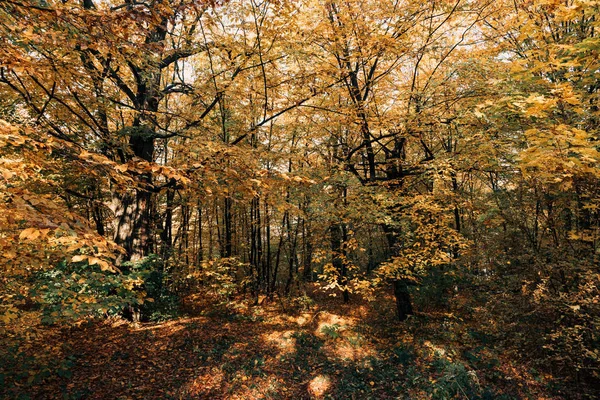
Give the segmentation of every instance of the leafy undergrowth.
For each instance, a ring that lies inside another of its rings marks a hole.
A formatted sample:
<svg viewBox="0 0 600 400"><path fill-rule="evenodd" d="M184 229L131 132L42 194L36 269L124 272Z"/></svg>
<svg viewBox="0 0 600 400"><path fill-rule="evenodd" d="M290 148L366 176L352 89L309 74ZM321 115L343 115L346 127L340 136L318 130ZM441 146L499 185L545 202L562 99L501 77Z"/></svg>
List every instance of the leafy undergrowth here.
<svg viewBox="0 0 600 400"><path fill-rule="evenodd" d="M5 391L3 395L8 398L37 399L288 399L330 398L341 399L431 398L496 399L552 399L565 397L553 387L553 378L525 365L512 353L499 350L477 320L465 321L452 314L432 311L417 314L404 323L395 322L390 298L374 304L354 299L350 305L341 304L339 299L313 294L319 301L284 302L277 300L256 307L246 302L231 302L226 308L214 309L196 299L187 299L193 306L189 317L162 322L134 325L118 320L84 324L78 327L45 329L43 337L30 338L29 344L10 354L13 376L3 375ZM27 355L36 353L36 346L42 346L50 356L41 360Z"/></svg>

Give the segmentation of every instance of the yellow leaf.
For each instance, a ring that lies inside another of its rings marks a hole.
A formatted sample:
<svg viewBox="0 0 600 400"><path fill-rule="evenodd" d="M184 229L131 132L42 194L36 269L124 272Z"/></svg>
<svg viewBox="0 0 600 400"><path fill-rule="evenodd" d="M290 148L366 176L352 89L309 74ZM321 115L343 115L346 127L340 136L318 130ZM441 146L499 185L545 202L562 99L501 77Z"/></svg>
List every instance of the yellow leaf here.
<svg viewBox="0 0 600 400"><path fill-rule="evenodd" d="M16 253L12 251L8 250L3 252L3 257L9 259L14 259L16 257Z"/></svg>
<svg viewBox="0 0 600 400"><path fill-rule="evenodd" d="M114 272L114 268L107 262L103 260L97 259L97 263L100 267L102 271L109 271Z"/></svg>
<svg viewBox="0 0 600 400"><path fill-rule="evenodd" d="M8 170L4 169L2 169L2 175L6 180L10 180L15 174L12 172Z"/></svg>
<svg viewBox="0 0 600 400"><path fill-rule="evenodd" d="M40 231L34 228L28 228L24 230L23 230L19 236L19 239L24 240L33 240L37 239L40 235Z"/></svg>
<svg viewBox="0 0 600 400"><path fill-rule="evenodd" d="M13 306L9 306L9 307L4 314L0 314L0 321L1 321L7 324L11 322L13 320L17 318L17 314L18 310L14 307Z"/></svg>
<svg viewBox="0 0 600 400"><path fill-rule="evenodd" d="M126 172L128 169L128 165L126 164L116 165L115 169L120 172Z"/></svg>
<svg viewBox="0 0 600 400"><path fill-rule="evenodd" d="M86 255L75 255L77 256L73 256L71 260L73 262L80 262L85 260L89 257Z"/></svg>

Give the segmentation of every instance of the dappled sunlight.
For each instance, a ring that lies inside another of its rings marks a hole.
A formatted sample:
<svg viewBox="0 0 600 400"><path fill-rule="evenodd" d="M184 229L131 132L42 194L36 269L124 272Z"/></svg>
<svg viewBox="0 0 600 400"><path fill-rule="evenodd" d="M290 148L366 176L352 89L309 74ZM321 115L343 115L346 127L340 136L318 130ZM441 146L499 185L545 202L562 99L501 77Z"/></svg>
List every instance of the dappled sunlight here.
<svg viewBox="0 0 600 400"><path fill-rule="evenodd" d="M317 319L317 327L314 332L315 336L322 338L328 338L328 332L345 330L350 327L355 326L357 322L356 318L340 316L326 312L319 312Z"/></svg>
<svg viewBox="0 0 600 400"><path fill-rule="evenodd" d="M433 354L437 354L441 356L445 356L446 354L446 349L439 346L435 345L428 340L423 343L423 344L426 348L430 349L435 353Z"/></svg>
<svg viewBox="0 0 600 400"><path fill-rule="evenodd" d="M370 309L368 306L363 304L364 305L358 305L357 307L353 308L350 314L351 315L357 317L355 318L363 319L367 317L370 311Z"/></svg>
<svg viewBox="0 0 600 400"><path fill-rule="evenodd" d="M308 391L311 396L315 398L322 398L327 392L331 386L331 379L326 375L318 375L311 379L308 385Z"/></svg>
<svg viewBox="0 0 600 400"><path fill-rule="evenodd" d="M307 313L303 313L295 317L295 321L299 327L302 327L307 324L311 322L313 318L313 314Z"/></svg>
<svg viewBox="0 0 600 400"><path fill-rule="evenodd" d="M211 368L207 368L189 383L184 385L181 389L181 393L191 396L205 396L215 392L219 392L226 380L225 374L217 367L213 367Z"/></svg>
<svg viewBox="0 0 600 400"><path fill-rule="evenodd" d="M122 320L109 323L88 324L70 331L63 341L59 334L53 340L57 343L66 342L75 347L80 361L74 373L71 392L88 391L90 399L117 398L231 399L302 398L383 398L387 397L430 398L433 392L440 393L449 390L461 390L482 393L491 370L512 393L522 395L535 388L536 398L551 399L543 394L543 383L552 380L549 376L531 372L508 355L499 354L493 349L469 344L456 335L454 323L446 331L440 331L440 319L449 319L449 315L418 315L411 324L399 325L370 320L368 314L361 319L358 315L368 312L368 308L355 310L347 316L341 312L339 303L331 302L315 313L282 314L278 309L252 308L250 314L262 316L258 321L246 315L224 313L205 317L182 318L160 323L146 323L136 327ZM417 377L423 383L412 388L406 384ZM535 387L537 379L544 379Z"/></svg>
<svg viewBox="0 0 600 400"><path fill-rule="evenodd" d="M262 338L265 342L274 346L280 351L280 354L289 354L295 351L296 347L296 340L293 336L296 331L290 330L285 331L275 331L270 333L266 333L262 334Z"/></svg>
<svg viewBox="0 0 600 400"><path fill-rule="evenodd" d="M286 393L287 389L281 379L273 376L262 378L258 378L250 376L242 376L240 388L227 397L232 400L239 400L260 399L269 398L274 395L280 395Z"/></svg>
<svg viewBox="0 0 600 400"><path fill-rule="evenodd" d="M131 323L123 318L119 317L112 317L103 322L105 323L104 324L111 327L111 328L115 328L125 326L131 326Z"/></svg>
<svg viewBox="0 0 600 400"><path fill-rule="evenodd" d="M289 320L287 316L285 315L274 315L269 317L269 323L279 325L285 325L289 323Z"/></svg>
<svg viewBox="0 0 600 400"><path fill-rule="evenodd" d="M346 362L350 361L353 362L357 362L368 358L377 356L377 352L373 349L367 346L358 344L353 344L348 340L340 340L333 343L334 344L330 344L325 348L333 355L337 358L341 360Z"/></svg>
<svg viewBox="0 0 600 400"><path fill-rule="evenodd" d="M194 318L183 318L175 320L168 321L160 323L143 324L133 329L135 331L149 331L165 329L169 329L172 333L174 328L176 332L177 331L185 327L186 325L191 323L198 324L206 323L209 319L201 317Z"/></svg>

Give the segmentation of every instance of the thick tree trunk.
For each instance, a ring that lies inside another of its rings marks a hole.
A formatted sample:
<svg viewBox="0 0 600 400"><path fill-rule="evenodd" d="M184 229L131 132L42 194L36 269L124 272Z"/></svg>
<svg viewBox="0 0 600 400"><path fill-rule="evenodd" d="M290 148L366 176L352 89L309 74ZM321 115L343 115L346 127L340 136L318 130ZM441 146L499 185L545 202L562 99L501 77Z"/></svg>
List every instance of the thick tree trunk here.
<svg viewBox="0 0 600 400"><path fill-rule="evenodd" d="M114 241L125 248L126 254L121 261L136 261L146 256L150 253L153 246L152 240L153 180L150 171L136 176L137 186L134 190L114 191L112 205L114 216ZM162 72L161 68L152 68L137 66L131 63L130 67L137 79L135 95L138 109L141 113L136 116L131 125L123 132L130 136L128 146L134 157L149 162L153 162L156 138L156 124L144 117L144 112L156 113L159 109L160 89ZM146 36L146 43L160 43L166 38L167 18L162 18L161 22ZM89 0L86 7L93 7L93 3ZM127 161L125 156L121 158L123 162Z"/></svg>
<svg viewBox="0 0 600 400"><path fill-rule="evenodd" d="M111 206L114 215L113 228L114 241L125 249L126 253L119 261L136 261L148 255L150 251L150 241L152 213L152 177L150 172L137 176L138 186L134 189L126 189L120 188L114 191ZM148 136L149 132L136 121L135 125L136 129L132 129L129 145L135 156L149 162L153 161L154 147L154 139Z"/></svg>
<svg viewBox="0 0 600 400"><path fill-rule="evenodd" d="M116 244L120 245L125 249L125 253L118 261L119 263L127 261L136 261L148 255L149 251L149 227L151 199L151 193L138 189L133 191L129 190L124 192L114 191L111 208L114 215L113 226L113 238Z"/></svg>

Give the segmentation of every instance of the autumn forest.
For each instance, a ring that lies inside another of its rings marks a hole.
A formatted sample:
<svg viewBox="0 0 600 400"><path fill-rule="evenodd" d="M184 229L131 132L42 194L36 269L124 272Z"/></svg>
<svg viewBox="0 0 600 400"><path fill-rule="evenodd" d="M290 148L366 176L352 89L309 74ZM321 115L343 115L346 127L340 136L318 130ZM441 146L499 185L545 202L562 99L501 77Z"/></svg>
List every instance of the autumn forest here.
<svg viewBox="0 0 600 400"><path fill-rule="evenodd" d="M595 399L600 391L600 0L0 0L0 399Z"/></svg>

